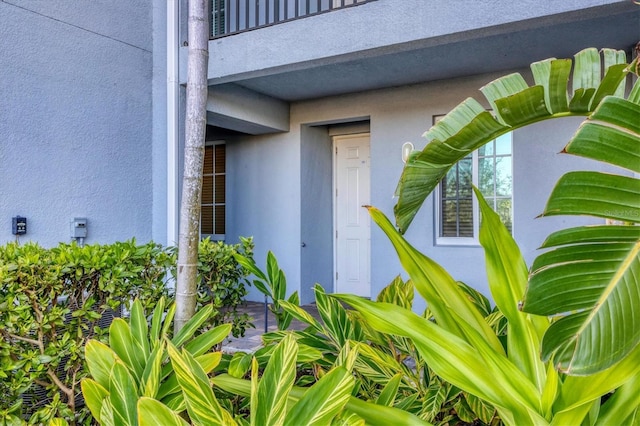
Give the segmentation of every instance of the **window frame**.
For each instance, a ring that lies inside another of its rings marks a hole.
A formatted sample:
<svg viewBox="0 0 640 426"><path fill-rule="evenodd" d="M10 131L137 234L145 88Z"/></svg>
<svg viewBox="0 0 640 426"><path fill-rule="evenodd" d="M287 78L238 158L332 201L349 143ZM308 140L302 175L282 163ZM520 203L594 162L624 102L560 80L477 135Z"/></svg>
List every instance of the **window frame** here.
<svg viewBox="0 0 640 426"><path fill-rule="evenodd" d="M200 217L200 239L210 238L213 241L225 241L226 237L226 231L227 223L226 219L227 201L227 190L226 179L227 175L226 164L226 141L222 140L217 140L213 141L205 141L205 147L214 147L218 145L225 145L225 173L216 173L215 166L215 147L214 150L214 156L213 160L214 164L214 168L212 176L214 177L213 186L213 196L212 203L204 203L202 199L200 201L200 206L201 210ZM215 234L217 233L210 234L202 232L202 206L213 206L213 222L212 226L215 233L215 211L216 206L224 206L225 214L225 218L224 222L225 232L224 234ZM215 184L215 176L225 175L225 203L216 203ZM205 174L203 169L203 179Z"/></svg>
<svg viewBox="0 0 640 426"><path fill-rule="evenodd" d="M441 236L442 228L442 181L440 181L433 192L434 198L434 244L437 246L480 246L479 238L480 218L479 203L474 194L472 197L472 209L473 217L472 221L473 231L473 237L459 237ZM513 170L514 166L513 153L513 133L510 131L510 148L511 170L511 234L514 235L514 187ZM479 188L479 154L478 150L474 150L471 154L472 158L472 184ZM434 123L438 121L443 116L434 116ZM494 157L508 157L505 155L499 155L494 152Z"/></svg>

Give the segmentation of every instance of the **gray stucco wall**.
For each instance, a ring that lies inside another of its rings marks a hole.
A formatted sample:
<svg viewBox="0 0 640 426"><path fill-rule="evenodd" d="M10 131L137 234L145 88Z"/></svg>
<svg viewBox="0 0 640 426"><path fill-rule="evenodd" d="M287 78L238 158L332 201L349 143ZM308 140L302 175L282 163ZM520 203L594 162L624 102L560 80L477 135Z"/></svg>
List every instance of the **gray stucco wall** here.
<svg viewBox="0 0 640 426"><path fill-rule="evenodd" d="M433 115L445 114L468 96L484 101L477 89L500 75L494 74L320 99L291 104L291 132L268 136L239 138L229 145L228 169L233 177L229 183L232 202L228 207L233 225L226 236L234 239L236 235L254 235L256 243L256 258L261 263L268 249L275 252L289 278L290 291L299 289L303 277L305 282L321 280L325 274L318 273L317 278L310 276L309 262L300 259L300 217L305 217L311 208L319 208L318 202L325 197L315 199L309 176L326 169L322 157L315 163L312 154L315 150L307 144L314 141L300 131L310 124L355 120L370 116L371 142L371 202L391 218L396 200L392 197L402 170L401 148L404 141L413 141L419 150L425 145L421 136L431 125ZM583 168L601 168L600 164L591 161L558 154L574 132L581 120L573 118L544 122L516 131L513 136L515 236L529 265L536 255L536 249L547 235L554 230L581 223L603 222L599 220L560 217L534 219L543 209L551 189L557 180L565 171ZM488 294L483 251L479 246L436 246L434 235L434 202L430 196L405 236L417 248L440 263L457 279L465 282ZM371 252L372 296L376 294L397 275L404 274L391 245L381 231L373 225ZM332 249L313 252L314 259L320 265L332 264ZM331 282L320 282L327 288L331 288ZM320 145L327 143L321 138L315 138ZM303 232L306 223L302 218ZM316 176L314 181L323 181Z"/></svg>
<svg viewBox="0 0 640 426"><path fill-rule="evenodd" d="M0 81L0 244L12 240L11 216L20 215L28 217L29 231L21 240L33 240L47 247L70 239L69 221L78 215L89 219L87 243L108 242L136 237L142 241L151 239L152 227L152 0L65 1L7 0L0 3L0 59L2 74Z"/></svg>
<svg viewBox="0 0 640 426"><path fill-rule="evenodd" d="M300 145L286 136L276 134L252 137L241 140L227 139L227 212L227 224L226 243L237 243L239 236L254 236L256 245L255 260L261 268L265 267L267 250L273 251L286 275L291 291L299 289L300 285ZM252 287L248 296L249 300L263 300L262 294Z"/></svg>
<svg viewBox="0 0 640 426"><path fill-rule="evenodd" d="M152 100L152 155L151 159L152 169L153 200L152 205L152 240L163 244L167 244L167 169L168 161L167 136L168 132L167 123L167 1L154 0L152 9L153 23L152 29L153 37Z"/></svg>
<svg viewBox="0 0 640 426"><path fill-rule="evenodd" d="M333 226L332 191L332 163L333 159L332 150L332 142L327 126L315 127L303 126L301 130L301 174L300 178L301 192L301 236L300 299L302 303L309 303L314 301L313 285L320 282L328 293L333 291L333 256L326 255L333 252L333 240L331 231Z"/></svg>
<svg viewBox="0 0 640 426"><path fill-rule="evenodd" d="M587 8L626 2L619 0L571 0L542 2L535 0L523 0L512 2L501 0L476 1L472 0L378 0L357 6L265 28L258 32L252 31L211 41L209 45L210 57L209 78L216 83L234 81L238 77L259 76L291 70L311 68L320 64L340 63L347 59L362 58L415 49L420 46L429 46L446 44L494 35L508 36L512 32L529 28L531 19L538 19L552 25L558 18L553 15L577 12L584 20L591 12ZM186 54L182 54L182 66L186 67ZM481 55L477 52L464 52L469 56ZM476 49L484 49L479 44Z"/></svg>

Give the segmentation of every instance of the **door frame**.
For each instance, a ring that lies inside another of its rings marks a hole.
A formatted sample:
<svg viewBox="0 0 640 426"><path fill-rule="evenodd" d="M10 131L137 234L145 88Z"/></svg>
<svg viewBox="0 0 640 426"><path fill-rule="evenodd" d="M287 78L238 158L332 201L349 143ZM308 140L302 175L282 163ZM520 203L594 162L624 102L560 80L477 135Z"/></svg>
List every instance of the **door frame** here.
<svg viewBox="0 0 640 426"><path fill-rule="evenodd" d="M332 135L331 138L332 162L332 203L333 225L332 233L333 263L333 275L332 279L333 285L333 293L338 293L337 266L338 266L337 259L338 254L337 247L337 231L338 227L337 218L337 208L336 195L338 183L337 182L337 148L336 139L344 139L364 137L369 137L369 160L370 162L371 143L371 132L359 132L357 133L351 133ZM368 263L369 269L368 273L370 292L371 290L371 248L369 242L368 259ZM369 185L371 182L370 163L369 164L369 174L368 172ZM368 197L371 198L371 190Z"/></svg>

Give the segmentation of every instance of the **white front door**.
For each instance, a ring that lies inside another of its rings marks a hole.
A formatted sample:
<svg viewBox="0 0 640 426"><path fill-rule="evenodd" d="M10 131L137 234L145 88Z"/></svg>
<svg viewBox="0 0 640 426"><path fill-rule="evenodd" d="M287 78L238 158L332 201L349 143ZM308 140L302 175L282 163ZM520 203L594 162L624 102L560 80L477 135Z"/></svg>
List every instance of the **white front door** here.
<svg viewBox="0 0 640 426"><path fill-rule="evenodd" d="M370 218L368 212L361 206L370 204L370 138L368 133L355 135L335 136L333 141L335 156L334 171L335 248L335 291L339 293L349 293L367 297L371 297L370 282Z"/></svg>

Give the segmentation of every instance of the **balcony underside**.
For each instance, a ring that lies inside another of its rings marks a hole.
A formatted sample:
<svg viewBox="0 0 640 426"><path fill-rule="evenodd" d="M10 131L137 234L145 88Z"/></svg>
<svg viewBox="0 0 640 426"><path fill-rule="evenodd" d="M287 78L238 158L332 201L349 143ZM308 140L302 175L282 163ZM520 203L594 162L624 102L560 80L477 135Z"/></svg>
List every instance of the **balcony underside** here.
<svg viewBox="0 0 640 426"><path fill-rule="evenodd" d="M630 51L640 38L640 8L630 2L609 7L573 12L560 17L537 18L527 21L419 40L339 55L224 75L211 75L210 84L214 87L232 83L270 97L288 102L438 80L526 67L532 62L550 57L569 57L585 47L612 47ZM215 66L217 48L212 46L212 65ZM257 34L264 30L251 32Z"/></svg>

